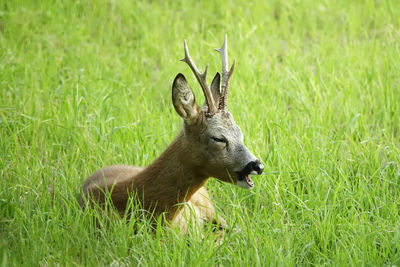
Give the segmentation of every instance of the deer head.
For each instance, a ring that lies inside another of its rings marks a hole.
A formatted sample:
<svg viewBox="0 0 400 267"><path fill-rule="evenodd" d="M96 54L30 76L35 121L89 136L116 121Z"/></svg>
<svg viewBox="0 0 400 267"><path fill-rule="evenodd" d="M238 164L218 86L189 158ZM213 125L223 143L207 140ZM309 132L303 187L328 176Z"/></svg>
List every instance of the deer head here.
<svg viewBox="0 0 400 267"><path fill-rule="evenodd" d="M201 108L196 102L195 97L186 80L183 74L178 74L173 82L172 91L172 99L176 112L183 118L183 135L184 141L190 149L190 162L207 177L214 177L222 181L235 184L241 187L250 189L255 186L249 175L254 175L261 174L264 168L260 162L248 149L243 142L243 135L241 130L236 124L230 112L226 109L227 95L229 88L229 82L235 66L235 60L228 72L227 37L226 35L224 42L221 48L216 50L220 52L222 59L222 85L220 74L216 74L212 82L210 87L207 82L206 75L207 77L208 64L204 73L200 73L195 64L190 57L186 41L184 41L184 45L185 57L181 60L188 64L200 84L205 96L205 103Z"/></svg>

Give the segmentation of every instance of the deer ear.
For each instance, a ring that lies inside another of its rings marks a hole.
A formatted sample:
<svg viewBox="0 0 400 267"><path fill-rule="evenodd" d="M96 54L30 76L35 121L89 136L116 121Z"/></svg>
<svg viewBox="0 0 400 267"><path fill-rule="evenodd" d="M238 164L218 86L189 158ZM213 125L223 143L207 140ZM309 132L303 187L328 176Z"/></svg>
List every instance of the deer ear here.
<svg viewBox="0 0 400 267"><path fill-rule="evenodd" d="M172 88L172 100L174 107L176 111L184 120L190 124L194 123L197 119L201 113L201 108L196 104L195 97L186 80L183 74L179 73L175 78Z"/></svg>
<svg viewBox="0 0 400 267"><path fill-rule="evenodd" d="M220 89L220 74L217 72L213 79L212 83L211 84L211 89L212 95L216 106L217 104L217 109L218 109L218 105L221 94Z"/></svg>

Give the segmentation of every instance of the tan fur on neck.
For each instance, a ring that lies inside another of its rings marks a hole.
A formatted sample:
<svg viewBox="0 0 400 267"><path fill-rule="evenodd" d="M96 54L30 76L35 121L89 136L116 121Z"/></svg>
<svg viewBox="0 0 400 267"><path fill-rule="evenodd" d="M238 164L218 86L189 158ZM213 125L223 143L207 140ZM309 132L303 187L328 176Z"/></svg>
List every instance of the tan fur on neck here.
<svg viewBox="0 0 400 267"><path fill-rule="evenodd" d="M104 194L100 192L106 188L111 192L111 198L115 207L121 215L125 213L127 202L130 195L137 195L144 209L153 212L154 217L158 217L161 213L165 213L166 219L171 222L175 215L179 212L182 207L181 203L190 199L195 192L205 184L208 178L195 166L188 161L190 151L184 144L184 139L182 131L165 151L150 165L145 168L135 167L131 166L117 165L106 167L96 172L85 182L84 189L85 196L90 195L100 204L105 202Z"/></svg>

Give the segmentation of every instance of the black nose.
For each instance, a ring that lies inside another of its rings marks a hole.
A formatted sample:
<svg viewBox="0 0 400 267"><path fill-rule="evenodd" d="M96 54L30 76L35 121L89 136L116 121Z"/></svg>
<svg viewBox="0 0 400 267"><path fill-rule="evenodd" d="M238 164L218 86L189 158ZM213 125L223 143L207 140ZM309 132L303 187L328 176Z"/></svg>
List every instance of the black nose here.
<svg viewBox="0 0 400 267"><path fill-rule="evenodd" d="M263 172L264 168L263 164L261 164L261 163L258 159L254 161L251 164L252 171L258 172L257 173L257 174L261 174Z"/></svg>

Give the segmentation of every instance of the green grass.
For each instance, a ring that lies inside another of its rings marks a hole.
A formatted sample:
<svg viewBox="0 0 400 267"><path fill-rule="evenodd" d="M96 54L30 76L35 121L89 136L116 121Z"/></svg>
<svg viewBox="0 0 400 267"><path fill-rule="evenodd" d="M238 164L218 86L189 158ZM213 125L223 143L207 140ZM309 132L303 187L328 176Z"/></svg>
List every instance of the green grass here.
<svg viewBox="0 0 400 267"><path fill-rule="evenodd" d="M198 265L244 266L271 265L400 265L400 1L209 1L20 1L0 0L0 262L1 266L24 265L141 265L145 266ZM225 32L229 37L230 59L237 58L237 66L232 80L228 107L243 130L246 145L265 163L265 174L255 179L256 189L248 191L212 180L207 184L217 208L230 224L241 230L227 235L220 246L215 246L216 234L181 236L169 228L152 233L146 221L99 220L106 226L98 228L93 225L94 212L80 210L77 199L83 180L99 167L117 163L145 166L157 157L180 130L181 122L171 103L171 83L178 72L185 73L201 104L203 96L187 66L177 60L183 57L183 39L187 39L192 56L201 69L210 62L210 76L220 69L220 57L212 48L221 46ZM138 234L132 230L139 226Z"/></svg>

